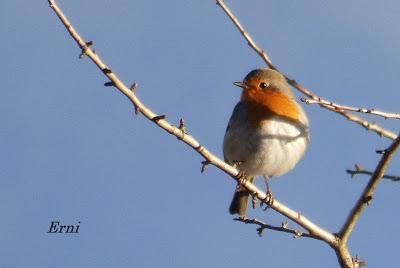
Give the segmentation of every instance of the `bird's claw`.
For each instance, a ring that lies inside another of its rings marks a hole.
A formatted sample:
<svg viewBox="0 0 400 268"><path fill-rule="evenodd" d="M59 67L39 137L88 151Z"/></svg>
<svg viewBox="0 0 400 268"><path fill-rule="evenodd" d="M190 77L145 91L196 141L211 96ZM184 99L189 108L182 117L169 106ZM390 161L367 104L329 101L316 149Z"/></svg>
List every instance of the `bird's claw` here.
<svg viewBox="0 0 400 268"><path fill-rule="evenodd" d="M239 184L243 184L248 180L246 175L244 171L239 171L238 175L237 176L238 182Z"/></svg>
<svg viewBox="0 0 400 268"><path fill-rule="evenodd" d="M272 206L274 202L274 198L271 191L268 189L266 193L266 197L263 200L263 202L267 204L267 206L271 207Z"/></svg>

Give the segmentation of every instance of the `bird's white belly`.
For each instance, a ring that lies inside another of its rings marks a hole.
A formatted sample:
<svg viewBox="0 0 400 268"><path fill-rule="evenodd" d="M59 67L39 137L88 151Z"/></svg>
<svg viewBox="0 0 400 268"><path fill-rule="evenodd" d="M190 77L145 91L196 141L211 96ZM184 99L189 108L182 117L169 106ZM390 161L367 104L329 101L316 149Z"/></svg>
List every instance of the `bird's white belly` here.
<svg viewBox="0 0 400 268"><path fill-rule="evenodd" d="M247 174L253 176L261 175L272 176L278 176L283 174L294 168L305 152L308 142L308 129L304 126L297 126L282 120L275 120L273 119L264 121L260 128L255 129L248 124L239 124L228 131L225 136L224 143L224 153L226 160L230 163L237 161L240 163L238 167Z"/></svg>

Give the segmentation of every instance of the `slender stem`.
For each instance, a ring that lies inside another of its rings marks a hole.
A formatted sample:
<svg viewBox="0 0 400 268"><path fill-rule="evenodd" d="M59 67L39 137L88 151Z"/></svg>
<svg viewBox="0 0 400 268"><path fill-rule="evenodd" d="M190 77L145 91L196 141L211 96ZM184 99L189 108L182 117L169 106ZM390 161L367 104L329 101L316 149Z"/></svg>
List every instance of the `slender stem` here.
<svg viewBox="0 0 400 268"><path fill-rule="evenodd" d="M315 104L322 105L322 104L330 106L336 109L349 111L362 113L371 114L383 117L386 119L390 118L395 119L400 119L400 114L398 113L389 113L381 111L375 109L359 108L343 105L338 104L336 103L321 99L317 100L313 99L302 99L303 102L307 104Z"/></svg>
<svg viewBox="0 0 400 268"><path fill-rule="evenodd" d="M353 177L356 175L360 174L367 175L372 175L375 173L367 170L352 170L348 169L345 171ZM386 175L386 174L382 176L382 179L387 179L396 182L400 181L400 176L388 175Z"/></svg>
<svg viewBox="0 0 400 268"><path fill-rule="evenodd" d="M321 105L323 107L327 109L335 112L347 119L361 126L367 130L373 131L377 134L382 137L385 137L389 139L394 140L399 136L395 133L391 131L385 129L379 126L375 123L372 123L366 120L364 120L350 113L340 110L336 110L336 109L329 106Z"/></svg>
<svg viewBox="0 0 400 268"><path fill-rule="evenodd" d="M260 226L257 230L260 236L261 236L264 229L267 229L282 232L291 234L295 237L304 237L316 239L321 239L308 233L305 233L299 230L289 228L283 224L281 225L283 226L275 226L268 224L265 223L259 220L254 218L250 219L246 218L238 218L234 219L234 220L248 224L252 224Z"/></svg>

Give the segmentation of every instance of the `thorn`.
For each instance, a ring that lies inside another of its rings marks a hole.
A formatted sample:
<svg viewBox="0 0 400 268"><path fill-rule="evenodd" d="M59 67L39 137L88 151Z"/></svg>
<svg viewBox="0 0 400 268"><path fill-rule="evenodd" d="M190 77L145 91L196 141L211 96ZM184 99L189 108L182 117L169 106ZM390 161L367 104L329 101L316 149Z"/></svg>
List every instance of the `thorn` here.
<svg viewBox="0 0 400 268"><path fill-rule="evenodd" d="M181 137L177 137L178 140L182 140L183 139L185 134L187 133L186 130L185 122L183 118L182 119L181 117L179 126L178 128L181 132L182 137L181 135Z"/></svg>
<svg viewBox="0 0 400 268"><path fill-rule="evenodd" d="M210 163L210 161L206 160L201 162L202 164L201 173L204 173L207 169L207 167Z"/></svg>
<svg viewBox="0 0 400 268"><path fill-rule="evenodd" d="M358 164L355 164L355 167L356 171L363 171L364 170L362 166Z"/></svg>
<svg viewBox="0 0 400 268"><path fill-rule="evenodd" d="M83 48L79 56L79 59L82 59L86 57L87 55L87 54Z"/></svg>
<svg viewBox="0 0 400 268"><path fill-rule="evenodd" d="M130 91L131 89L132 93L135 93L138 88L139 84L138 86L138 83L134 82L130 87ZM136 105L134 105L135 111L136 116L140 111L140 108Z"/></svg>
<svg viewBox="0 0 400 268"><path fill-rule="evenodd" d="M110 81L105 83L104 82L104 86L108 87L112 87L116 85L112 82Z"/></svg>
<svg viewBox="0 0 400 268"><path fill-rule="evenodd" d="M80 56L79 54L79 59L82 59L87 56L86 49L89 49L94 43L94 41L89 41L84 44L86 45L82 47L82 50ZM94 50L93 51L94 53Z"/></svg>
<svg viewBox="0 0 400 268"><path fill-rule="evenodd" d="M294 234L293 238L298 238L302 236L303 234L304 233L298 230L294 230Z"/></svg>
<svg viewBox="0 0 400 268"><path fill-rule="evenodd" d="M376 150L377 155L378 154L382 154L382 155L386 153L386 150Z"/></svg>
<svg viewBox="0 0 400 268"><path fill-rule="evenodd" d="M355 176L355 172L353 170L347 169L346 168L346 172L351 175L349 176L352 178L356 177Z"/></svg>
<svg viewBox="0 0 400 268"><path fill-rule="evenodd" d="M106 67L107 68L104 68L102 69L103 73L107 74L112 73L112 70Z"/></svg>
<svg viewBox="0 0 400 268"><path fill-rule="evenodd" d="M137 116L140 111L140 108L136 105L134 105L135 112L135 116L136 114Z"/></svg>
<svg viewBox="0 0 400 268"><path fill-rule="evenodd" d="M258 236L260 237L264 236L263 235L264 228L261 227L257 229Z"/></svg>
<svg viewBox="0 0 400 268"><path fill-rule="evenodd" d="M367 196L363 198L363 202L367 204L368 205L370 205L370 201L372 200L372 196Z"/></svg>
<svg viewBox="0 0 400 268"><path fill-rule="evenodd" d="M131 89L132 93L135 93L136 89L137 91L138 85L135 81L130 87L130 91ZM134 104L135 113L136 115L140 112L140 108L136 105Z"/></svg>
<svg viewBox="0 0 400 268"><path fill-rule="evenodd" d="M287 229L288 227L288 223L286 220L284 223L283 221L281 225L283 229Z"/></svg>
<svg viewBox="0 0 400 268"><path fill-rule="evenodd" d="M179 126L178 128L183 132L181 133L187 133L186 125L184 119L182 118L181 117Z"/></svg>
<svg viewBox="0 0 400 268"><path fill-rule="evenodd" d="M367 266L367 262L360 259L359 258L357 254L354 259L353 257L352 259L353 263L357 265L354 267L362 267Z"/></svg>
<svg viewBox="0 0 400 268"><path fill-rule="evenodd" d="M166 115L160 115L158 116L154 116L151 120L154 122L159 122L157 121L162 120L166 118Z"/></svg>
<svg viewBox="0 0 400 268"><path fill-rule="evenodd" d="M134 94L137 89L138 87L138 84L135 82L131 85L130 89Z"/></svg>

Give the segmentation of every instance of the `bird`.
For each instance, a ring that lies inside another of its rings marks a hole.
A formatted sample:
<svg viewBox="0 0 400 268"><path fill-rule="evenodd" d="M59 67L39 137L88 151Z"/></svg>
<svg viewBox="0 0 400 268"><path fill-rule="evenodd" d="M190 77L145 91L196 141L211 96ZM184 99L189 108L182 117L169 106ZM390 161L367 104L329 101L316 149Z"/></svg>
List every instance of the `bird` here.
<svg viewBox="0 0 400 268"><path fill-rule="evenodd" d="M285 78L281 73L275 70L266 68L255 69L248 73L242 82L234 82L234 84L242 89L240 101L236 104L228 124L223 141L223 153L225 162L238 168L252 184L256 176L264 176L267 184L267 193L269 190L267 178L282 175L293 169L303 156L310 141L309 126L309 121L305 112L296 100L295 96ZM250 193L238 182L229 210L231 214L239 214L239 218L245 218Z"/></svg>

